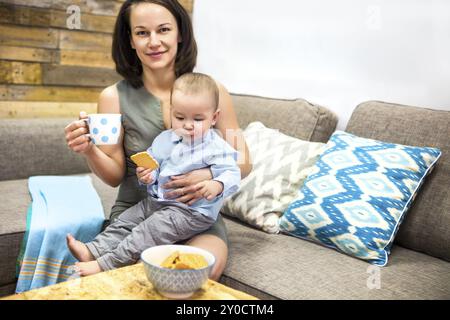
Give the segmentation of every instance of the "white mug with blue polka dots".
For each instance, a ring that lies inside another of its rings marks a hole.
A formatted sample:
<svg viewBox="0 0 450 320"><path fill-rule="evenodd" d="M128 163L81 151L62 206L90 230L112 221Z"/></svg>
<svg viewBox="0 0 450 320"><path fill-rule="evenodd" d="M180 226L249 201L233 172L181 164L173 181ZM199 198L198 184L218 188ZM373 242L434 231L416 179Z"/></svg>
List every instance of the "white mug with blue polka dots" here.
<svg viewBox="0 0 450 320"><path fill-rule="evenodd" d="M121 114L89 114L87 123L88 123L90 133L90 137L93 143L97 145L108 145L117 144L119 139L120 134L121 122Z"/></svg>

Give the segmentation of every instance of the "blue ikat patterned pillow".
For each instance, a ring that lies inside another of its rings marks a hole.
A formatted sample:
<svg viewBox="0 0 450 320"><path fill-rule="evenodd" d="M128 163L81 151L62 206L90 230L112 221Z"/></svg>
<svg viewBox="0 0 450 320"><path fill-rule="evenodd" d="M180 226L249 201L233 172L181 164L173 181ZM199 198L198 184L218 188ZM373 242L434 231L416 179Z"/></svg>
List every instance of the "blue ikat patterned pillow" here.
<svg viewBox="0 0 450 320"><path fill-rule="evenodd" d="M291 203L280 219L280 231L304 239L315 241L376 265L385 266L397 231L406 213L425 178L431 171L441 155L440 150L435 148L406 146L363 138L341 131L336 131L330 139L324 152L316 163L313 173L309 175L295 200Z"/></svg>

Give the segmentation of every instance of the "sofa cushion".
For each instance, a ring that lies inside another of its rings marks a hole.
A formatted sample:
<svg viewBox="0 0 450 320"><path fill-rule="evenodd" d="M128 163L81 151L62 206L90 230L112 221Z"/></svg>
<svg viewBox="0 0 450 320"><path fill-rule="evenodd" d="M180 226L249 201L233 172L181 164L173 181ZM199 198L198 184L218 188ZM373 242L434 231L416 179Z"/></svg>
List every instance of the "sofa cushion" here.
<svg viewBox="0 0 450 320"><path fill-rule="evenodd" d="M66 146L64 132L64 127L75 119L55 118L50 119L0 119L0 125L2 132L0 139L0 163L5 164L1 166L0 175L0 180L8 180L25 178L34 175L58 175L82 173L90 171L84 159L72 151Z"/></svg>
<svg viewBox="0 0 450 320"><path fill-rule="evenodd" d="M239 284L235 288L247 291L261 298L298 299L448 299L450 295L450 270L448 262L397 246L393 246L389 265L384 268L370 265L365 262L311 242L280 234L273 235L245 226L240 222L225 218L229 239L229 257L222 281L230 285Z"/></svg>
<svg viewBox="0 0 450 320"><path fill-rule="evenodd" d="M348 124L346 131L363 137L407 145L428 146L439 148L442 153L441 159L429 177L415 200L399 230L396 242L401 246L432 255L450 261L450 190L449 186L450 174L450 111L442 111L401 105L375 101L371 101L360 104L354 111Z"/></svg>
<svg viewBox="0 0 450 320"><path fill-rule="evenodd" d="M313 174L309 175L298 195L290 205L280 220L280 230L292 235L314 241L377 265L383 266L387 265L389 252L398 228L420 187L440 157L441 152L435 148L407 146L363 138L341 131L336 131L329 140L324 151L315 165Z"/></svg>
<svg viewBox="0 0 450 320"><path fill-rule="evenodd" d="M252 122L243 132L248 146L253 167L252 172L241 181L238 192L227 198L222 209L223 213L240 219L269 233L277 233L279 229L278 219L297 195L299 189L308 175L312 167L317 160L325 145L324 143L306 141L288 136L276 130L267 128L260 122Z"/></svg>
<svg viewBox="0 0 450 320"><path fill-rule="evenodd" d="M0 286L11 283L15 281L15 267L21 244L26 228L26 217L28 205L32 202L28 190L28 179L17 180L0 181L0 194L2 194L2 200L0 203L0 221L3 221L0 225ZM118 189L113 188L103 183L99 178L92 174L89 174L102 202L106 220L109 216L110 210L116 198Z"/></svg>
<svg viewBox="0 0 450 320"><path fill-rule="evenodd" d="M337 125L337 118L335 114L326 108L321 106L310 103L303 99L291 100L275 99L244 95L232 94L233 102L239 124L241 128L246 128L250 122L259 121L263 123L267 127L279 129L284 134L304 140L319 142L327 142Z"/></svg>

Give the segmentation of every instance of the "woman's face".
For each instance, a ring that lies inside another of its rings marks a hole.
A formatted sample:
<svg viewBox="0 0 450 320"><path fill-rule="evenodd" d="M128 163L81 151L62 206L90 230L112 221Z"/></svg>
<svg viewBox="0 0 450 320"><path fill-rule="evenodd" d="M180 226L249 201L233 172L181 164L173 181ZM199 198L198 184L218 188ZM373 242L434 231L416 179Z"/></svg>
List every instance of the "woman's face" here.
<svg viewBox="0 0 450 320"><path fill-rule="evenodd" d="M181 39L175 17L165 7L152 3L140 3L132 7L130 15L131 45L142 63L144 69L146 67L154 71L160 70L165 68L174 69L178 45Z"/></svg>

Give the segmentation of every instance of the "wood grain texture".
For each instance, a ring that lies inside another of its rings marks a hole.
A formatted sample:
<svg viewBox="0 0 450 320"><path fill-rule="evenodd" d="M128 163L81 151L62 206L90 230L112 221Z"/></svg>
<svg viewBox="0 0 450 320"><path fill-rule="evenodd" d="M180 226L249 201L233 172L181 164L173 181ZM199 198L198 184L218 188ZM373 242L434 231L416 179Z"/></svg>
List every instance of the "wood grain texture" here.
<svg viewBox="0 0 450 320"><path fill-rule="evenodd" d="M100 92L103 88L121 79L115 72L115 67L111 55L112 34L117 14L125 0L0 0L0 103L0 117L26 116L30 114L34 117L40 113L48 118L53 111L55 115L64 115L64 108L71 116L76 107L75 103L96 103ZM69 29L67 22L72 13L68 8L73 4L80 9L81 26L79 30ZM179 0L180 4L192 15L194 0Z"/></svg>
<svg viewBox="0 0 450 320"><path fill-rule="evenodd" d="M67 22L72 14L62 10L31 7L6 4L0 6L0 23L37 27L51 27L65 29L69 29ZM80 30L97 32L112 33L116 17L112 16L107 16L95 15L87 13L80 13Z"/></svg>
<svg viewBox="0 0 450 320"><path fill-rule="evenodd" d="M20 26L12 25L0 24L0 45L16 46L23 47L36 47L41 48L54 49L58 47L59 34L57 30L49 28L43 28Z"/></svg>
<svg viewBox="0 0 450 320"><path fill-rule="evenodd" d="M64 85L88 87L105 87L113 84L121 79L113 69L72 66L51 65L47 64L42 66L42 83L46 85Z"/></svg>
<svg viewBox="0 0 450 320"><path fill-rule="evenodd" d="M145 274L143 264L139 263L133 265L96 274L33 290L3 298L5 300L75 300L79 299L88 300L96 299L105 300L124 300L128 299L139 300L161 300L168 299L159 293L148 280ZM193 300L258 300L255 297L241 291L236 290L214 281L208 280L200 289L196 291L190 299Z"/></svg>
<svg viewBox="0 0 450 320"><path fill-rule="evenodd" d="M56 50L36 48L32 48L13 46L0 46L0 59L4 60L25 61L35 62L52 63L56 63L58 60L58 55Z"/></svg>
<svg viewBox="0 0 450 320"><path fill-rule="evenodd" d="M67 10L68 6L75 5L80 7L81 13L88 13L100 16L116 16L122 4L121 2L108 0L54 0L50 8L56 9Z"/></svg>
<svg viewBox="0 0 450 320"><path fill-rule="evenodd" d="M87 31L100 32L112 34L114 30L114 26L116 18L115 16L106 16L96 15L85 13L80 14L81 25L79 30L83 31ZM52 19L51 26L56 27L63 28L67 28L67 20L69 16L65 11L52 10Z"/></svg>
<svg viewBox="0 0 450 320"><path fill-rule="evenodd" d="M0 85L0 100L21 101L42 101L65 102L97 102L99 95L103 88L90 88L74 87L52 86L38 86L16 85Z"/></svg>
<svg viewBox="0 0 450 320"><path fill-rule="evenodd" d="M81 102L63 102L41 101L36 102L34 101L0 101L0 118L39 118L43 117L47 118L56 117L78 117L80 111L85 111L88 113L97 113L97 103Z"/></svg>
<svg viewBox="0 0 450 320"><path fill-rule="evenodd" d="M51 22L51 11L47 9L38 8L21 6L9 4L2 4L0 7L0 23L23 25L40 26L49 27Z"/></svg>
<svg viewBox="0 0 450 320"><path fill-rule="evenodd" d="M106 51L111 49L112 41L112 37L110 34L94 33L80 31L70 30L60 30L59 35L59 48L62 49L76 50L89 51L89 50L96 51Z"/></svg>
<svg viewBox="0 0 450 320"><path fill-rule="evenodd" d="M188 13L192 14L193 10L193 5L194 1L192 0L179 0L179 3L185 8Z"/></svg>
<svg viewBox="0 0 450 320"><path fill-rule="evenodd" d="M116 16L120 7L122 3L118 1L108 0L1 0L2 3L32 7L63 10L65 11L69 6L74 5L80 7L82 13L89 13L97 15Z"/></svg>
<svg viewBox="0 0 450 320"><path fill-rule="evenodd" d="M18 5L22 5L34 7L46 8L50 8L52 6L52 2L55 0L1 0L1 3L6 4Z"/></svg>
<svg viewBox="0 0 450 320"><path fill-rule="evenodd" d="M122 0L49 0L1 0L1 3L26 6L32 7L45 8L51 8L55 9L66 10L71 5L76 5L80 7L82 13L89 13L97 15L116 16L120 9L120 8L124 1ZM180 4L190 13L192 13L194 0L179 0Z"/></svg>
<svg viewBox="0 0 450 320"><path fill-rule="evenodd" d="M59 55L59 63L62 65L71 65L91 67L97 67L114 69L115 65L112 59L110 51L91 51L69 50L63 50L58 51Z"/></svg>
<svg viewBox="0 0 450 320"><path fill-rule="evenodd" d="M0 60L0 83L5 84L42 84L42 75L41 64L37 63L22 62L12 61L8 61Z"/></svg>

